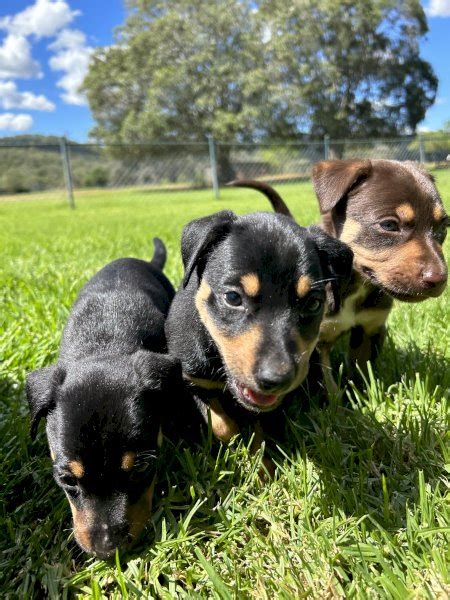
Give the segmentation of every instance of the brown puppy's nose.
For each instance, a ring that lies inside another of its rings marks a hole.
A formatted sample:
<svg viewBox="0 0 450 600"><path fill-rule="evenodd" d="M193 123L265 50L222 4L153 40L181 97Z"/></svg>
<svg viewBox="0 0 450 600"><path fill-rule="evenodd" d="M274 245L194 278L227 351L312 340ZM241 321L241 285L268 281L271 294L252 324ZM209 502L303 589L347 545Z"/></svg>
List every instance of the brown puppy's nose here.
<svg viewBox="0 0 450 600"><path fill-rule="evenodd" d="M428 268L423 271L422 275L422 279L425 284L430 288L435 287L445 282L447 278L446 272L441 269Z"/></svg>

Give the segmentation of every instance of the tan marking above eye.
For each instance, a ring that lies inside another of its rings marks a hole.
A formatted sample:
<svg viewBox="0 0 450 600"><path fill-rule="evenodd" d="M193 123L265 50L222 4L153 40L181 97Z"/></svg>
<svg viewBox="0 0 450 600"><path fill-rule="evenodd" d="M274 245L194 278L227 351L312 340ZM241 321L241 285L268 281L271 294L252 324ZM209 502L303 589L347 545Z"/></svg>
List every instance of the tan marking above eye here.
<svg viewBox="0 0 450 600"><path fill-rule="evenodd" d="M397 214L401 220L405 222L409 222L413 221L416 215L414 210L410 203L402 203L404 204L399 205L396 210Z"/></svg>
<svg viewBox="0 0 450 600"><path fill-rule="evenodd" d="M136 453L132 451L128 451L123 454L121 464L121 468L125 471L129 471L134 465L136 458Z"/></svg>
<svg viewBox="0 0 450 600"><path fill-rule="evenodd" d="M71 460L68 464L70 470L75 477L79 479L83 477L84 473L84 467L81 461L75 460Z"/></svg>
<svg viewBox="0 0 450 600"><path fill-rule="evenodd" d="M298 296L302 298L308 294L311 289L311 280L309 276L307 275L302 275L298 280L296 287L296 291Z"/></svg>
<svg viewBox="0 0 450 600"><path fill-rule="evenodd" d="M241 276L240 281L243 289L247 296L253 297L257 296L260 291L260 281L258 275L255 273L249 273Z"/></svg>
<svg viewBox="0 0 450 600"><path fill-rule="evenodd" d="M443 207L439 204L435 204L433 208L433 219L436 221L440 221L444 216L444 211Z"/></svg>

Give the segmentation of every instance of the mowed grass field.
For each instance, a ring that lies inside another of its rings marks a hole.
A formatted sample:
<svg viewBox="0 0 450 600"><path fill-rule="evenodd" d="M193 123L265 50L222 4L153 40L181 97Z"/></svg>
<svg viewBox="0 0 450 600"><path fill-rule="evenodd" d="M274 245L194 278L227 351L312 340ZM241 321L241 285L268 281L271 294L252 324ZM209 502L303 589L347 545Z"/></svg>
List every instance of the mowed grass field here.
<svg viewBox="0 0 450 600"><path fill-rule="evenodd" d="M53 480L43 426L34 444L29 439L24 383L27 372L55 361L60 335L73 300L84 282L108 261L125 256L151 258L153 235L161 236L168 248L167 274L176 285L181 279L180 238L182 226L191 219L225 208L241 213L269 208L264 197L254 192L226 189L218 202L209 191L169 194L96 190L78 194L76 211L68 209L63 193L0 203L1 253L1 361L0 386L1 516L0 593L2 597L165 598L448 598L450 594L450 535L448 401L450 384L449 293L422 304L397 304L389 320L389 337L373 375L359 391L348 382L346 395L325 406L296 404L289 412L289 441L278 451L276 478L262 485L258 477L260 456L250 457L245 441L237 438L227 447L205 442L196 446L164 445L164 461L154 505L154 515L135 550L111 563L98 561L81 552L73 540L68 502ZM302 225L318 220L318 211L310 183L278 187ZM437 172L437 184L450 211L450 172ZM450 242L446 242L446 254L450 259Z"/></svg>

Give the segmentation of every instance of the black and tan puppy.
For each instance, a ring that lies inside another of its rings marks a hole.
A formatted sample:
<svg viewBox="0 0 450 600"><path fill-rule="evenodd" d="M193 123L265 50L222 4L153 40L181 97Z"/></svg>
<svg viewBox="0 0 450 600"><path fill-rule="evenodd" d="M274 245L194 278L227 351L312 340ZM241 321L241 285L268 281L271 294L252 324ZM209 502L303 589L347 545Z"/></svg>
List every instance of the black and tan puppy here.
<svg viewBox="0 0 450 600"><path fill-rule="evenodd" d="M345 245L325 234L318 228L308 231L286 216L260 212L239 217L227 210L189 223L184 229L182 239L182 255L185 271L183 283L172 304L166 324L166 330L169 349L182 363L184 377L191 382L198 405L207 418L209 406L213 431L218 438L227 440L238 431L241 419L251 417L255 420L264 413L276 409L287 394L300 386L308 371L309 358L316 344L324 309L327 285L331 280L333 301L338 304L341 283L346 281L351 272L352 253Z"/></svg>
<svg viewBox="0 0 450 600"><path fill-rule="evenodd" d="M313 170L313 181L323 219L322 228L330 235L347 243L354 253L354 269L353 280L344 297L340 310L326 314L320 332L320 347L325 377L333 388L328 352L342 334L351 331L349 361L353 366L357 361L363 369L368 361L375 359L384 338L386 321L394 299L410 302L418 302L441 294L447 282L447 269L441 247L445 239L449 220L431 175L418 163L383 160L334 160L317 163ZM285 214L289 211L279 195L268 185L247 180L232 182L234 186L254 188L262 192L270 199L276 210Z"/></svg>
<svg viewBox="0 0 450 600"><path fill-rule="evenodd" d="M124 546L136 539L150 516L162 422L169 398L182 383L179 362L160 352L165 351L164 323L174 292L173 288L161 270L165 261L165 248L160 240L155 239L155 255L150 263L130 258L116 260L102 269L81 289L63 333L59 358L56 364L31 373L27 380L27 393L31 414L31 436L35 436L39 421L43 416L48 419L46 428L55 479L68 498L72 512L76 540L83 549L100 557L110 557L115 548Z"/></svg>

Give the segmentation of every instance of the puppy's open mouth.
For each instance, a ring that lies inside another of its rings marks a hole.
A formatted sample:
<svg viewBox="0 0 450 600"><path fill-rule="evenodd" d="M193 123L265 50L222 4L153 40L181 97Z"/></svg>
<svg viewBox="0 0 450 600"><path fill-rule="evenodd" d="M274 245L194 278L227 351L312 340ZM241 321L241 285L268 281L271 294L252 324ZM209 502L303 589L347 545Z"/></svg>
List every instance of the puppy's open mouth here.
<svg viewBox="0 0 450 600"><path fill-rule="evenodd" d="M256 391L244 385L234 381L230 386L231 390L238 401L247 408L254 411L269 411L274 409L281 401L284 394L265 394Z"/></svg>

